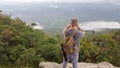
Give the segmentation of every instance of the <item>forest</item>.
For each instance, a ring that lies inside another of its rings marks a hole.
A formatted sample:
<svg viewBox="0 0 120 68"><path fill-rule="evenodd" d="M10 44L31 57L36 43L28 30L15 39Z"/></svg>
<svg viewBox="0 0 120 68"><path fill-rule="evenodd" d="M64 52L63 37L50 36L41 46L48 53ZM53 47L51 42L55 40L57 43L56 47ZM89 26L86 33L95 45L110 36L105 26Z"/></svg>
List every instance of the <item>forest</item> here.
<svg viewBox="0 0 120 68"><path fill-rule="evenodd" d="M59 35L50 35L46 33L42 30L35 29L31 28L36 24L27 25L26 22L23 21L19 18L12 18L11 15L7 15L2 13L0 13L0 68L39 68L38 66L40 62L45 61L53 62L62 63L63 56L62 58L61 44L63 41L63 36ZM114 30L108 33L98 33L93 36L92 36L88 33L86 33L85 37L81 39L80 44L80 53L79 62L86 62L93 63L97 63L105 61L111 63L116 66L120 67L120 29L116 30Z"/></svg>

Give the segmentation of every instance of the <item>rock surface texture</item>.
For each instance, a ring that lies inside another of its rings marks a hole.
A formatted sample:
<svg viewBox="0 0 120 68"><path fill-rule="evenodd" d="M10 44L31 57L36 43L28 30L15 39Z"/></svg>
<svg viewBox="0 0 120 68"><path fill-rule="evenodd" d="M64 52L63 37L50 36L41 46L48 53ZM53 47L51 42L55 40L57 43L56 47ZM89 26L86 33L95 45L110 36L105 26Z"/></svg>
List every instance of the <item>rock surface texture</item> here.
<svg viewBox="0 0 120 68"><path fill-rule="evenodd" d="M78 63L78 68L120 68L120 67L115 67L111 64L107 62L102 62L97 64L91 63L87 63L82 62ZM62 68L62 64L60 64L53 62L40 62L39 67L42 68ZM73 64L68 63L67 68L73 68L72 65Z"/></svg>

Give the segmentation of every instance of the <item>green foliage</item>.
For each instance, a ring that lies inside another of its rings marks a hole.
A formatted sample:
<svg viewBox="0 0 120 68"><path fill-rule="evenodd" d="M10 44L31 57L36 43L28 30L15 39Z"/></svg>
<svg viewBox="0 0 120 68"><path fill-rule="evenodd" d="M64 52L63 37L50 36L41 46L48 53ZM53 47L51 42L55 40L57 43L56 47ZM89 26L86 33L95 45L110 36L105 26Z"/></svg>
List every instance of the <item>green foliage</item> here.
<svg viewBox="0 0 120 68"><path fill-rule="evenodd" d="M60 62L58 63L62 62L61 59L62 59L61 55L60 51L61 53L60 46L59 41L60 41L63 39L58 35L54 37L55 36L50 36L46 34L42 31L40 30L36 30L32 28L31 27L31 26L24 24L26 23L21 20L22 19L17 18L13 19L9 16L8 15L0 14L0 61L1 59L0 65L5 66L19 66L17 67L22 66L33 67L38 68L39 62L43 61L47 61ZM51 59L52 58L54 59Z"/></svg>
<svg viewBox="0 0 120 68"><path fill-rule="evenodd" d="M56 44L52 45L54 44L50 44L48 45L44 45L39 48L39 53L43 53L41 54L43 58L44 56L45 61L49 61L56 62L60 63L62 60L61 49L60 51L61 48L59 44Z"/></svg>
<svg viewBox="0 0 120 68"><path fill-rule="evenodd" d="M105 61L109 62L117 66L120 66L120 62L118 62L120 57L120 48L119 50L120 46L120 42L119 44L120 40L119 42L120 36L119 37L120 33L120 30L115 30L117 31L105 34L97 34L92 38L94 39L90 39L90 36L88 36L84 37L82 41L81 40L80 53L80 61L90 62L94 62L96 63L100 62Z"/></svg>
<svg viewBox="0 0 120 68"><path fill-rule="evenodd" d="M80 59L79 60L83 62L99 62L99 59L98 59L100 56L100 50L98 46L93 43L93 42L88 39L88 37L87 37L83 38L83 40L81 41L80 50Z"/></svg>

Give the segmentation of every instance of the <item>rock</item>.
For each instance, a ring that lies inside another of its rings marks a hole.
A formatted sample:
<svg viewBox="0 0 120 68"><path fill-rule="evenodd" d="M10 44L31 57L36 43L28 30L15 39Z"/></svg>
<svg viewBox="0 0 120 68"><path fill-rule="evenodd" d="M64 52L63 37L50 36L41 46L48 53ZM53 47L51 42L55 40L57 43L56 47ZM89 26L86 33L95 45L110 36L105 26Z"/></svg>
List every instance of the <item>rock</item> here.
<svg viewBox="0 0 120 68"><path fill-rule="evenodd" d="M102 62L98 64L99 68L117 68L119 67L115 67L111 64L107 62Z"/></svg>
<svg viewBox="0 0 120 68"><path fill-rule="evenodd" d="M115 67L111 64L107 62L102 62L97 64L91 63L87 63L82 62L78 63L78 68L117 68L119 67ZM62 68L62 64L60 64L53 62L41 62L39 65L40 68ZM67 68L73 68L71 63L68 63Z"/></svg>
<svg viewBox="0 0 120 68"><path fill-rule="evenodd" d="M89 63L80 62L79 64L78 62L78 67L81 68L98 68L98 65L97 64Z"/></svg>
<svg viewBox="0 0 120 68"><path fill-rule="evenodd" d="M62 65L59 64L54 62L41 62L39 65L40 68L62 68Z"/></svg>

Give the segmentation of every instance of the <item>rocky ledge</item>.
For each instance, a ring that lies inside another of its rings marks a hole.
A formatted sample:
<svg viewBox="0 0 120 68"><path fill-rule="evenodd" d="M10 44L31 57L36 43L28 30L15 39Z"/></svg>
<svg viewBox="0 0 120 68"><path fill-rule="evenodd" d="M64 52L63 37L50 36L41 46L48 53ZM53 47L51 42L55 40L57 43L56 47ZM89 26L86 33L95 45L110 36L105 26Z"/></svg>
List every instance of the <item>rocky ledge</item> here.
<svg viewBox="0 0 120 68"><path fill-rule="evenodd" d="M107 62L103 62L96 64L92 63L88 63L80 62L78 64L78 68L120 68L120 67L116 67L111 64ZM53 62L40 62L39 67L42 68L62 68L62 64L60 64ZM71 63L68 63L67 68L73 68Z"/></svg>

